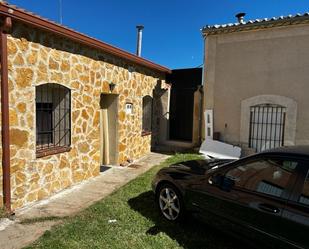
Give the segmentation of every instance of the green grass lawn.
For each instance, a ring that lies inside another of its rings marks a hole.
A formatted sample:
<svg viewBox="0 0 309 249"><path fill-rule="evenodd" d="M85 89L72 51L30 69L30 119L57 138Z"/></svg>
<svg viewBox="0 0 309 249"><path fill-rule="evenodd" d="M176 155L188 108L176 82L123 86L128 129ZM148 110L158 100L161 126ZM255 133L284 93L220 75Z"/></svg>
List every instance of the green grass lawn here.
<svg viewBox="0 0 309 249"><path fill-rule="evenodd" d="M239 249L240 247L236 240L220 233L207 225L195 219L188 219L184 224L172 224L162 219L158 211L154 202L154 197L151 191L151 182L154 176L159 169L170 164L178 161L194 159L200 157L195 154L177 154L129 183L106 198L100 201L83 211L78 215L74 217L65 219L63 224L53 227L52 231L47 231L41 238L32 245L26 248L62 249L67 248L85 248L89 249L98 248L129 249L143 249L148 248L161 249L166 248L170 249L174 248L201 249L205 248L210 249L228 249ZM117 220L113 223L109 223L109 220Z"/></svg>

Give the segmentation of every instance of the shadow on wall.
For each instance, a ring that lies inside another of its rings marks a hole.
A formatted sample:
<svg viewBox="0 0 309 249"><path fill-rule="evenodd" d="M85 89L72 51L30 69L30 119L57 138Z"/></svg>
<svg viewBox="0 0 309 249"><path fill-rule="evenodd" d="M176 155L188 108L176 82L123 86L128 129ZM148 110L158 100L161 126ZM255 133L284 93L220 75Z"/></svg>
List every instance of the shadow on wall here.
<svg viewBox="0 0 309 249"><path fill-rule="evenodd" d="M181 224L173 224L163 219L160 214L156 206L153 192L149 191L143 193L136 197L129 200L128 203L132 209L138 212L146 218L149 219L156 224L145 232L146 234L155 236L160 233L164 233L172 239L177 241L183 248L190 249L202 248L213 249L245 249L246 247L228 235L222 235L222 233L214 228L190 216Z"/></svg>
<svg viewBox="0 0 309 249"><path fill-rule="evenodd" d="M160 80L159 79L153 91L153 109L152 120L151 147L151 151L155 150L156 146L163 142L161 141L163 140L167 140L169 135L168 134L168 125L169 127L168 118L168 109L167 111L168 103L168 97L167 97L163 95L167 94L167 90L166 89L162 89L162 81Z"/></svg>

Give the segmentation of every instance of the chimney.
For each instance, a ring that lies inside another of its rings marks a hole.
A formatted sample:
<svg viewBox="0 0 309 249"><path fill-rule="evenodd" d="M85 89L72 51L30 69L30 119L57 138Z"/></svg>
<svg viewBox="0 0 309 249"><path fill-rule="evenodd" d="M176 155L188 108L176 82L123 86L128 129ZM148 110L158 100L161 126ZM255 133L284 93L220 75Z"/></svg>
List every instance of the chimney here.
<svg viewBox="0 0 309 249"><path fill-rule="evenodd" d="M142 41L142 31L144 28L144 26L142 25L138 25L136 26L137 30L137 44L136 55L140 57L141 57Z"/></svg>
<svg viewBox="0 0 309 249"><path fill-rule="evenodd" d="M239 13L235 15L236 19L237 17L238 23L243 24L245 23L244 18L244 16L247 14L245 13Z"/></svg>

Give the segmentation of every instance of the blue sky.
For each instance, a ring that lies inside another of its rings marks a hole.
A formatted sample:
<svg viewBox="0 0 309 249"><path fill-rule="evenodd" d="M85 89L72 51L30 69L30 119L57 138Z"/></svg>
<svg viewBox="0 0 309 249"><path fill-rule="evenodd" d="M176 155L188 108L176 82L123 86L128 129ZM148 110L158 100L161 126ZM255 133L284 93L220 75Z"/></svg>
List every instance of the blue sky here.
<svg viewBox="0 0 309 249"><path fill-rule="evenodd" d="M59 2L62 1L63 24L78 31L123 49L134 54L136 47L136 24L144 24L142 56L155 62L173 69L178 68L197 67L203 63L203 40L199 29L208 24L219 24L235 22L235 14L239 12L247 12L245 19L252 19L309 12L309 0L203 0L100 0L9 0L9 3L13 4L52 20L59 22Z"/></svg>

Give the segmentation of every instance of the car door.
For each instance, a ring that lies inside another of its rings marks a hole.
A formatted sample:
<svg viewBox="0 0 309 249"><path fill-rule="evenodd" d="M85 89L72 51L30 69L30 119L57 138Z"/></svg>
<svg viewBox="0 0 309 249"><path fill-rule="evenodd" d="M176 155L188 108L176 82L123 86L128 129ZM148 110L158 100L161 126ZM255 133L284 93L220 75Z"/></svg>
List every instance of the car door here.
<svg viewBox="0 0 309 249"><path fill-rule="evenodd" d="M304 162L304 166L299 169L299 176L295 185L293 193L290 197L286 207L282 215L283 224L284 230L284 234L282 235L285 240L296 248L309 248L309 175L308 166L309 162Z"/></svg>
<svg viewBox="0 0 309 249"><path fill-rule="evenodd" d="M293 188L293 184L296 180L296 176L295 171L299 162L295 160L289 160L285 158L275 157L258 158L243 160L215 173L209 177L214 178L220 175L221 179L220 184L214 184L212 181L205 179L203 185L199 184L191 187L193 192L198 192L195 196L195 205L199 206L207 216L207 219L214 214L227 222L221 225L229 224L228 229L232 229L236 232L245 233L254 240L264 241L266 244L270 244L265 239L270 238L272 246L284 248L280 241L281 231L281 216L286 204L288 198Z"/></svg>

